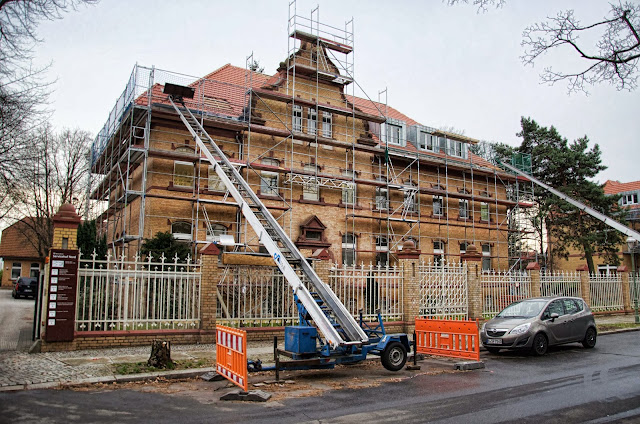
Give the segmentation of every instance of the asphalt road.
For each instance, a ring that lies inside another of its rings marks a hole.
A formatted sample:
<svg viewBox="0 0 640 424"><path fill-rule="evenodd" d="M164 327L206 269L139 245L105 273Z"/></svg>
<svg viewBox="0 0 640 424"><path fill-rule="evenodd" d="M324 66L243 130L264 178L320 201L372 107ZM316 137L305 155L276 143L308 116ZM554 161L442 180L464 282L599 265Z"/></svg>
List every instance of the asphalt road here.
<svg viewBox="0 0 640 424"><path fill-rule="evenodd" d="M2 289L0 292L0 351L4 351L22 349L28 349L31 344L33 319L35 300L22 298L18 299L13 299L11 295L11 290Z"/></svg>
<svg viewBox="0 0 640 424"><path fill-rule="evenodd" d="M105 388L83 391L59 390L39 390L0 394L0 422L21 423L41 422L46 423L136 423L141 422L170 423L240 422L275 423L324 422L347 423L359 422L448 423L498 423L502 422L535 423L640 423L640 331L600 336L595 350L585 350L579 344L553 349L543 358L513 353L494 355L483 354L486 370L432 375L421 375L375 387L356 390L328 390L323 395L281 399L264 403L221 402L212 396L213 386L205 393L161 393L140 388L136 390Z"/></svg>

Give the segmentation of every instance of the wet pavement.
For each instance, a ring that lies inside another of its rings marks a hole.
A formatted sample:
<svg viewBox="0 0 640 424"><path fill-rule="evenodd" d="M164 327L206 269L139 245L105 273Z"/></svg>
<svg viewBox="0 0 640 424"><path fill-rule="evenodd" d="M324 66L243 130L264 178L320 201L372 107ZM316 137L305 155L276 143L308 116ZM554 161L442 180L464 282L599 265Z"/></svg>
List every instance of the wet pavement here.
<svg viewBox="0 0 640 424"><path fill-rule="evenodd" d="M11 391L28 389L62 387L70 385L131 381L149 379L160 377L169 378L183 378L200 375L214 370L216 346L212 344L186 345L174 345L170 346L173 361L189 361L200 362L204 367L181 370L163 371L151 373L117 375L115 369L117 364L128 363L146 362L150 354L150 346L88 350L65 352L29 353L25 351L0 351L0 391ZM248 359L261 359L265 363L273 362L273 343L248 343ZM633 323L634 315L622 315L620 316L596 316L597 324ZM452 369L455 360L433 360L430 366L434 369ZM382 368L377 358L374 359L377 367Z"/></svg>

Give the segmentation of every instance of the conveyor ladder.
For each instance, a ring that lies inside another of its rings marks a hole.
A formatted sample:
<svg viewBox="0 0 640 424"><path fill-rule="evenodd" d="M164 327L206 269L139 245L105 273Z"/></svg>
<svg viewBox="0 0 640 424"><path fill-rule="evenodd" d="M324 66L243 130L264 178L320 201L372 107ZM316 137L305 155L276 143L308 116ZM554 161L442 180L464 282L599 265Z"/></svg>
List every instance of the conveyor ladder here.
<svg viewBox="0 0 640 424"><path fill-rule="evenodd" d="M357 322L327 284L321 281L315 272L266 207L252 190L248 184L188 108L178 106L170 94L169 101L195 140L202 152L213 166L215 171L239 206L243 215L258 236L260 241L270 254L305 309L328 343L333 347L366 343L369 339ZM208 142L209 146L218 158L214 157L202 138ZM314 291L309 291L305 284Z"/></svg>

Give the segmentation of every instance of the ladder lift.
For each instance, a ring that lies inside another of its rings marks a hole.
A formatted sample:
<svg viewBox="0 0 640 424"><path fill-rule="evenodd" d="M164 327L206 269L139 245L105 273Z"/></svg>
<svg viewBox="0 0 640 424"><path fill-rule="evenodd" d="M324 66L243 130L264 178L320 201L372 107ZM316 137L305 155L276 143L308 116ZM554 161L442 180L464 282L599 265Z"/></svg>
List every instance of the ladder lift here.
<svg viewBox="0 0 640 424"><path fill-rule="evenodd" d="M583 203L576 200L559 191L512 165L499 161L498 164L520 176L524 177L550 192L584 212L592 216L607 225L628 236L640 241L640 233L621 223L591 208Z"/></svg>
<svg viewBox="0 0 640 424"><path fill-rule="evenodd" d="M266 248L293 291L301 326L285 328L285 350L278 352L293 359L293 361L280 362L281 369L332 368L335 364L360 362L370 353L381 356L383 366L393 371L399 370L405 365L410 344L407 334L386 334L380 313L378 313L379 325L372 329L362 319L356 320L327 284L322 281L276 220L223 152L184 103L184 98L193 98L195 92L193 88L166 83L164 89L170 103L225 186L238 205L244 217L254 230L261 244ZM258 362L253 370L264 369ZM317 333L318 329L324 340Z"/></svg>

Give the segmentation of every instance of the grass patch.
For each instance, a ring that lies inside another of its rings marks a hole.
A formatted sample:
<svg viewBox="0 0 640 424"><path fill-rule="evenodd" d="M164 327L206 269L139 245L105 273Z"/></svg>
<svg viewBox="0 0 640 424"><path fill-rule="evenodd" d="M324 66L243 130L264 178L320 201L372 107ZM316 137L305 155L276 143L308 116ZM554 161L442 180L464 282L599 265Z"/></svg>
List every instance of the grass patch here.
<svg viewBox="0 0 640 424"><path fill-rule="evenodd" d="M640 328L640 324L630 323L612 323L608 324L599 324L597 325L598 331L609 331L622 329L633 328Z"/></svg>
<svg viewBox="0 0 640 424"><path fill-rule="evenodd" d="M173 361L173 365L167 368L157 368L148 366L146 362L124 363L115 364L115 373L118 375L123 375L145 373L172 370L177 370L207 367L211 365L206 359L188 359L190 360Z"/></svg>

